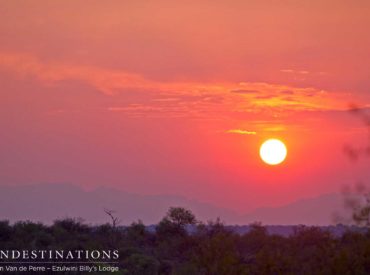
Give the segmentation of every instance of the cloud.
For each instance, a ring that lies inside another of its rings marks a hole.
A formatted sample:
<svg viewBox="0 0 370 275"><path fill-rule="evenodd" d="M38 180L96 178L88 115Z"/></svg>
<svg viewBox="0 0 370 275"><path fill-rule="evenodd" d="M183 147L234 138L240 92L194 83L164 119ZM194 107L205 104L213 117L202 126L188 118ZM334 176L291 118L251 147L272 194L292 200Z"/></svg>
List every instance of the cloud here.
<svg viewBox="0 0 370 275"><path fill-rule="evenodd" d="M254 97L256 99L270 99L278 97L278 95L274 95L271 94L267 95L262 95Z"/></svg>
<svg viewBox="0 0 370 275"><path fill-rule="evenodd" d="M295 92L291 90L284 90L279 92L281 93L279 94L289 95L293 95Z"/></svg>
<svg viewBox="0 0 370 275"><path fill-rule="evenodd" d="M309 74L310 72L306 70L299 70L287 69L283 69L279 71L285 73L301 74L306 75L304 74Z"/></svg>
<svg viewBox="0 0 370 275"><path fill-rule="evenodd" d="M280 72L287 73L294 73L294 70L288 69L283 69L281 70L280 71Z"/></svg>
<svg viewBox="0 0 370 275"><path fill-rule="evenodd" d="M308 74L311 72L304 70L300 70L302 71L298 71L297 73L302 74Z"/></svg>
<svg viewBox="0 0 370 275"><path fill-rule="evenodd" d="M258 133L254 131L250 131L239 129L230 129L232 130L227 130L226 133L234 134L247 135L255 135Z"/></svg>
<svg viewBox="0 0 370 275"><path fill-rule="evenodd" d="M257 90L248 90L242 89L239 89L235 90L231 90L230 93L243 94L256 94L261 92Z"/></svg>
<svg viewBox="0 0 370 275"><path fill-rule="evenodd" d="M282 100L287 101L294 102L298 102L298 100L292 97L290 97L286 96L288 97L283 97Z"/></svg>
<svg viewBox="0 0 370 275"><path fill-rule="evenodd" d="M108 70L96 67L52 62L42 62L35 57L27 54L0 53L0 67L17 73L23 76L33 76L46 83L51 83L66 80L80 80L88 83L107 95L112 95L121 89L148 89L155 84L138 74L114 70Z"/></svg>
<svg viewBox="0 0 370 275"><path fill-rule="evenodd" d="M347 109L347 102L355 100L347 94L324 91L308 87L295 87L288 85L259 82L219 82L163 81L147 78L143 75L137 73L94 66L89 66L58 61L44 61L32 55L19 53L8 53L0 52L0 70L13 73L20 77L34 77L45 85L56 84L61 81L76 80L86 83L107 96L118 96L130 93L142 93L148 100L144 102L139 100L137 103L143 104L140 108L131 106L119 111L147 113L156 113L166 115L170 114L175 115L206 117L216 119L221 117L226 119L231 116L238 116L243 113L261 113L267 110L272 114L287 111L302 111ZM285 96L294 94L294 98Z"/></svg>

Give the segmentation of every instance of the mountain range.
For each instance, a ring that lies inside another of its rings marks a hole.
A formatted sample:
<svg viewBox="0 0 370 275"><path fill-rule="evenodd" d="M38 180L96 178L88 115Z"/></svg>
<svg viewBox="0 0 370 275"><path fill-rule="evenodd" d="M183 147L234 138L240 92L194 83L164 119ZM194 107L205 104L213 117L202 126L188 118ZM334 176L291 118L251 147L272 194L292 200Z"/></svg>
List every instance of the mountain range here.
<svg viewBox="0 0 370 275"><path fill-rule="evenodd" d="M239 214L232 210L174 195L141 195L129 193L114 189L104 187L100 187L88 192L76 185L68 184L32 184L34 185L0 186L0 219L15 222L21 220L30 220L51 223L55 220L70 217L82 217L87 223L94 224L106 223L110 221L104 209L115 210L114 214L119 218L122 225L127 225L140 219L146 224L153 224L158 222L165 214L169 207L174 206L186 207L192 211L198 219L205 222L219 218L228 224L247 224L260 221L262 224L289 225L303 224L310 225L330 225L336 223L335 215L344 211L343 204L343 199L340 194L333 193L311 198L302 199L292 203L277 207L270 207L258 208L246 214Z"/></svg>

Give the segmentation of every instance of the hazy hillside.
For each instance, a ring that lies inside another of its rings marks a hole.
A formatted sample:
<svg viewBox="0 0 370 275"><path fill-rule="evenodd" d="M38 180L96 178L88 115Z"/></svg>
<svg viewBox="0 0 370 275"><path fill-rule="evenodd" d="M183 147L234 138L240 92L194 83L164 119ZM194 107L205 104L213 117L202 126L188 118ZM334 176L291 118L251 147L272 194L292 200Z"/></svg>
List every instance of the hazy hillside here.
<svg viewBox="0 0 370 275"><path fill-rule="evenodd" d="M347 215L343 205L343 199L341 195L333 193L331 194L325 194L318 197L304 199L285 205L278 207L271 207L259 208L249 213L241 218L241 221L260 221L264 224L299 224L322 225L326 225L335 223L335 216L338 214L345 216Z"/></svg>
<svg viewBox="0 0 370 275"><path fill-rule="evenodd" d="M234 211L218 207L179 196L162 195L152 196L138 195L107 188L99 188L89 192L75 185L67 184L39 184L35 185L13 186L0 186L0 218L12 221L23 220L40 221L50 223L57 218L72 217L82 217L87 223L102 223L110 221L102 209L106 208L115 210L117 215L121 220L121 224L129 224L133 221L140 219L146 224L157 223L170 206L181 206L190 209L198 219L205 221L219 217L224 221L230 224L246 224L257 221L267 224L294 224L327 225L333 223L333 214L342 210L342 198L336 194L323 195L317 198L305 199L280 207L259 208L245 215L237 215Z"/></svg>
<svg viewBox="0 0 370 275"><path fill-rule="evenodd" d="M14 186L0 186L0 219L7 219L11 221L26 220L42 221L48 223L50 223L57 218L72 217L81 217L89 223L103 223L109 221L108 217L103 210L105 208L115 210L120 219L122 224L129 224L140 219L146 224L157 223L163 216L170 206L180 206L188 208L194 212L200 220L216 219L219 216L229 220L236 220L237 216L233 211L224 209L178 196L161 195L157 196L146 196L128 193L108 188L99 188L90 192L85 191L76 185L66 184L38 184L36 185Z"/></svg>

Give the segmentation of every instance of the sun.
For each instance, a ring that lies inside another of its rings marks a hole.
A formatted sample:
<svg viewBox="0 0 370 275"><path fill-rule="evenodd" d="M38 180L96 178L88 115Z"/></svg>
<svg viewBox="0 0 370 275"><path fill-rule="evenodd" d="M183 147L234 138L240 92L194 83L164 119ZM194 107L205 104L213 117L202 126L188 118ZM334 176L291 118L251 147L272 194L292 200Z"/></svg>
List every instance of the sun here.
<svg viewBox="0 0 370 275"><path fill-rule="evenodd" d="M284 143L278 139L268 139L261 145L260 150L260 156L262 160L266 163L270 165L276 165L282 163L285 159L287 155L287 149Z"/></svg>

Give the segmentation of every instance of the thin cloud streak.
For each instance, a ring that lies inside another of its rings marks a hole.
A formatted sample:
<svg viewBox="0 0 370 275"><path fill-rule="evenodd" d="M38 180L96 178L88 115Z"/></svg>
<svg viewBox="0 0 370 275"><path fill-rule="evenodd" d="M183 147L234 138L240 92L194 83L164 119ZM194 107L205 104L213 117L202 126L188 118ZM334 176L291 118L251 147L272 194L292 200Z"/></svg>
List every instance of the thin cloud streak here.
<svg viewBox="0 0 370 275"><path fill-rule="evenodd" d="M250 131L239 129L232 129L225 132L228 133L233 134L248 135L255 135L258 133L254 131Z"/></svg>
<svg viewBox="0 0 370 275"><path fill-rule="evenodd" d="M149 79L142 75L135 73L98 67L56 62L44 62L34 56L20 53L4 53L0 54L0 70L16 74L20 77L34 77L44 84L48 85L68 80L78 80L88 84L107 96L119 96L125 93L139 91L153 96L152 102L142 103L141 109L146 112L154 112L159 111L165 113L166 109L170 112L189 112L208 115L232 113L258 113L264 110L276 112L283 111L312 111L335 110L347 110L348 94L338 93L331 93L327 91L308 87L293 87L286 85L257 82L241 82L237 83L223 82L190 82L178 81L168 82ZM296 96L287 98L285 90ZM121 109L128 111L132 107Z"/></svg>

